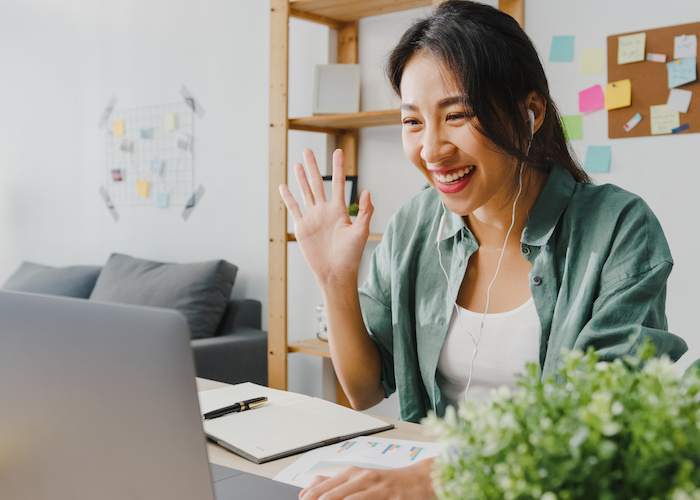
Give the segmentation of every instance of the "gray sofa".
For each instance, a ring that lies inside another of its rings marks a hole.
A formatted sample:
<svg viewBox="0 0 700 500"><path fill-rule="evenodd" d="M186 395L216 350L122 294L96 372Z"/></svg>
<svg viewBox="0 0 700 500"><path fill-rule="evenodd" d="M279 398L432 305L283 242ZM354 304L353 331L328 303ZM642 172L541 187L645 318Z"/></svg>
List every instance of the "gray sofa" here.
<svg viewBox="0 0 700 500"><path fill-rule="evenodd" d="M267 385L267 333L261 329L261 302L251 299L231 299L230 294L238 267L223 260L183 264L165 263L133 258L122 254L112 254L104 266L84 266L52 267L24 261L2 287L6 290L57 295L104 302L111 302L177 309L187 318L191 332L193 353L197 376L228 383L251 382Z"/></svg>

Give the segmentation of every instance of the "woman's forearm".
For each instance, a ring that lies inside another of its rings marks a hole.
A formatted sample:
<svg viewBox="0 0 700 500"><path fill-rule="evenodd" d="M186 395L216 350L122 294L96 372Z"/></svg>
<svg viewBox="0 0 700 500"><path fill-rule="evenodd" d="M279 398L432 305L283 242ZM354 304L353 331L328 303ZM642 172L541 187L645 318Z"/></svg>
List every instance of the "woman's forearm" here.
<svg viewBox="0 0 700 500"><path fill-rule="evenodd" d="M356 283L356 277L344 283L335 282L322 287L328 327L329 345L334 368L338 378L353 408L363 410L372 407L384 399L385 393L381 380L381 362L378 347L368 334L362 317Z"/></svg>

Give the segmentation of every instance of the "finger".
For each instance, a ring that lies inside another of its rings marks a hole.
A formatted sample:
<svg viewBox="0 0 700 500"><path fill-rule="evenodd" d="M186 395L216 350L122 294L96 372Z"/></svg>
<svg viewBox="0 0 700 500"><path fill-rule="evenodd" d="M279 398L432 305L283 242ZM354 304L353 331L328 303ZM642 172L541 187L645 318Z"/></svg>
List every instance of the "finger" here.
<svg viewBox="0 0 700 500"><path fill-rule="evenodd" d="M324 477L319 480L320 476L316 477L310 486L301 491L300 498L307 500L315 500L330 491L337 492L336 488L340 487L350 479L350 473L351 467L346 467L344 470L331 477Z"/></svg>
<svg viewBox="0 0 700 500"><path fill-rule="evenodd" d="M368 233L369 231L369 225L374 209L370 197L370 193L368 189L364 189L360 196L358 214L355 222L359 227Z"/></svg>
<svg viewBox="0 0 700 500"><path fill-rule="evenodd" d="M344 156L341 149L336 149L333 154L332 190L333 200L343 200L343 204L345 204L345 182L346 180L344 166Z"/></svg>
<svg viewBox="0 0 700 500"><path fill-rule="evenodd" d="M299 218L303 217L299 206L288 187L285 183L279 186L279 191L283 201L295 224Z"/></svg>
<svg viewBox="0 0 700 500"><path fill-rule="evenodd" d="M324 481L328 479L328 477L318 475L313 478L311 483L305 488L301 491L299 495L299 499L310 500L314 500L312 499L317 497L311 494L308 498L307 495L311 489L320 484Z"/></svg>
<svg viewBox="0 0 700 500"><path fill-rule="evenodd" d="M306 149L302 152L308 175L309 184L314 197L315 202L326 201L323 179L320 173L313 151L309 149Z"/></svg>
<svg viewBox="0 0 700 500"><path fill-rule="evenodd" d="M297 183L300 190L305 207L309 208L314 205L315 199L311 189L309 185L303 165L300 163L296 163L294 166L294 172Z"/></svg>

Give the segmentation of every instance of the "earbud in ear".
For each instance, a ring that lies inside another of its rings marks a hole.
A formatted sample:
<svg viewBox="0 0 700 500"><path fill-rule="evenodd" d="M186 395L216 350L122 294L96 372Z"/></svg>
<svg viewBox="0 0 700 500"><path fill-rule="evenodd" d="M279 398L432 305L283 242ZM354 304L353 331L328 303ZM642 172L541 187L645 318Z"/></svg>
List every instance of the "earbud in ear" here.
<svg viewBox="0 0 700 500"><path fill-rule="evenodd" d="M527 109L528 120L530 129L531 137L535 136L534 135L535 117L534 113L531 109Z"/></svg>

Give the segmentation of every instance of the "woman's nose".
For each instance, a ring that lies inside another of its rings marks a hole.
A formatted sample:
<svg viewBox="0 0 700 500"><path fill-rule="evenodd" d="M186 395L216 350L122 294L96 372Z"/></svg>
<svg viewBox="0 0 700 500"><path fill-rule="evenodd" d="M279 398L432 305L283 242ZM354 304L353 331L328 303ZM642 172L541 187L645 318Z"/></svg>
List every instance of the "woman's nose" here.
<svg viewBox="0 0 700 500"><path fill-rule="evenodd" d="M421 159L427 163L437 163L451 154L452 147L446 139L445 135L439 127L427 127L423 135L420 155Z"/></svg>

